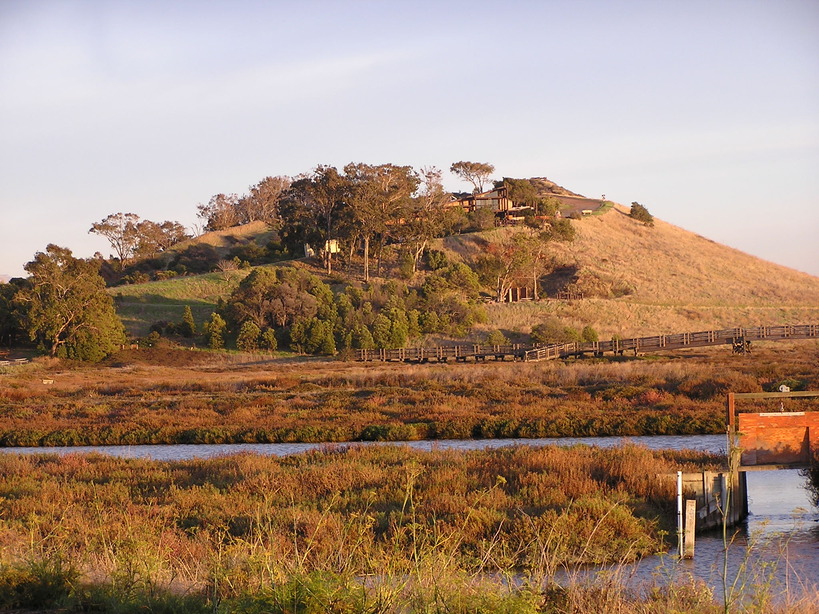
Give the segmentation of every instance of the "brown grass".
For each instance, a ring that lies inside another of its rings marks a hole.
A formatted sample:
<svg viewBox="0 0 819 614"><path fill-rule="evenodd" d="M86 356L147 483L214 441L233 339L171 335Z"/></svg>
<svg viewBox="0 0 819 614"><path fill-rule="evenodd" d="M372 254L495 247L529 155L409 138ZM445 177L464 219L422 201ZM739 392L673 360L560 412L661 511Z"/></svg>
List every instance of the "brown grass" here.
<svg viewBox="0 0 819 614"><path fill-rule="evenodd" d="M556 317L574 326L593 325L604 337L664 334L741 326L810 323L819 321L819 278L762 260L656 219L654 227L647 227L629 217L626 208L619 206L603 215L572 221L578 233L575 243L551 243L550 254L555 266L576 269L577 281L572 288L585 292L586 299L569 303L553 300L517 305L492 305L487 329L528 333L532 326L547 317ZM494 242L506 240L513 234L528 231L521 228L502 228L484 233L449 237L438 243L455 259L472 260L481 252L486 241Z"/></svg>
<svg viewBox="0 0 819 614"><path fill-rule="evenodd" d="M124 352L105 365L85 366L44 359L4 374L0 397L0 439L7 445L48 445L192 442L401 440L426 439L724 433L724 396L727 391L750 392L771 389L786 381L793 389L819 389L819 343L805 342L761 344L751 356L733 356L727 347L671 356L611 361L587 360L541 363L502 363L441 365L365 364L312 360L277 360L262 356L171 350Z"/></svg>

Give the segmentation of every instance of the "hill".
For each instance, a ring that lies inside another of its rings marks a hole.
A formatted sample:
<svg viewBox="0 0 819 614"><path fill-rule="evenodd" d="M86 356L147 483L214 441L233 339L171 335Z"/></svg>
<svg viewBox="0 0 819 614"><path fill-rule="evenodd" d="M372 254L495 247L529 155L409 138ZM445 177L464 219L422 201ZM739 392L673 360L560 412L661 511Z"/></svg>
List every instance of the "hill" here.
<svg viewBox="0 0 819 614"><path fill-rule="evenodd" d="M650 228L628 217L628 207L601 208L603 200L585 199L543 178L536 178L540 191L577 202L584 200L597 214L572 220L578 236L573 243L550 243L548 253L554 269L540 281L548 301L487 305L489 321L477 331L500 329L510 338L523 340L533 326L547 318L556 318L579 329L590 324L605 338L663 334L739 326L819 322L819 278L770 263L659 220ZM201 323L248 272L243 270L177 278L110 289L130 334L145 335L152 321L180 321L184 305L191 305L196 321ZM519 226L441 238L432 245L447 252L451 260L471 262L491 243L503 241L518 233L531 232ZM262 224L244 226L205 235L177 247L182 251L193 245L207 245L226 253L239 245L254 243L261 245L270 240L271 232ZM555 300L558 291L566 289L583 294L583 300Z"/></svg>
<svg viewBox="0 0 819 614"><path fill-rule="evenodd" d="M545 317L553 316L579 327L592 324L602 335L636 336L730 327L819 321L819 278L768 262L656 219L653 228L629 218L629 209L618 205L603 215L588 216L573 221L578 237L573 243L552 243L548 249L555 270L543 280L543 287L552 299L561 288L583 293L584 299L573 301L548 300L535 303L491 306L488 326L511 332L526 332ZM453 236L440 240L440 246L455 258L469 262L483 250L487 242L502 241L513 234L526 231L519 228L503 228L476 235Z"/></svg>

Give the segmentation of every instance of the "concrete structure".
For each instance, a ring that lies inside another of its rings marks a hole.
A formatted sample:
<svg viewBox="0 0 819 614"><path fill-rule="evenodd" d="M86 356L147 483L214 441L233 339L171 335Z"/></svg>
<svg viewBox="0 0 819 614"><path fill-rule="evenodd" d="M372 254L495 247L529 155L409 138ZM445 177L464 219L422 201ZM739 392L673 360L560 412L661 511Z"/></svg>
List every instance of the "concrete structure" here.
<svg viewBox="0 0 819 614"><path fill-rule="evenodd" d="M726 471L719 472L703 471L705 472L682 473L682 495L684 500L695 500L696 532L711 530L721 527L725 512L728 526L736 525L748 516L747 487L745 472L739 472L731 479L730 472ZM668 479L676 479L676 474L664 476Z"/></svg>

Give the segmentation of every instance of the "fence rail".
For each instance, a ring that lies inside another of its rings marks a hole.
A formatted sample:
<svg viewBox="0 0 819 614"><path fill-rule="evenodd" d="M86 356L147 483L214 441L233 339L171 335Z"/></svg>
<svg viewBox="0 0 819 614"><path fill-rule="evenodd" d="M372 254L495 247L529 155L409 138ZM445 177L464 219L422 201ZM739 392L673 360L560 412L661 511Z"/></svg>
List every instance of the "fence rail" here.
<svg viewBox="0 0 819 614"><path fill-rule="evenodd" d="M737 328L592 342L577 342L546 345L518 344L490 345L458 345L389 349L374 349L356 350L357 361L372 361L427 362L432 361L445 362L451 359L458 361L474 360L481 361L489 359L535 361L557 359L587 354L602 355L606 353L621 354L626 352L667 351L692 347L703 347L717 345L732 345L735 351L747 351L753 341L773 341L795 339L819 338L819 324L789 325Z"/></svg>

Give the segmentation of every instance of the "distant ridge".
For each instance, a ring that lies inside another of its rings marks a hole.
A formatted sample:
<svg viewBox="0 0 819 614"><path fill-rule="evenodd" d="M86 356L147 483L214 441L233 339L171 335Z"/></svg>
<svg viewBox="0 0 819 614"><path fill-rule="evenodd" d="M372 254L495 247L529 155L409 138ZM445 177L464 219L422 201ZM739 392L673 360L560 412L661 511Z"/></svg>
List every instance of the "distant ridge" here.
<svg viewBox="0 0 819 614"><path fill-rule="evenodd" d="M10 275L2 274L0 274L0 283L6 283L10 281L11 277Z"/></svg>

